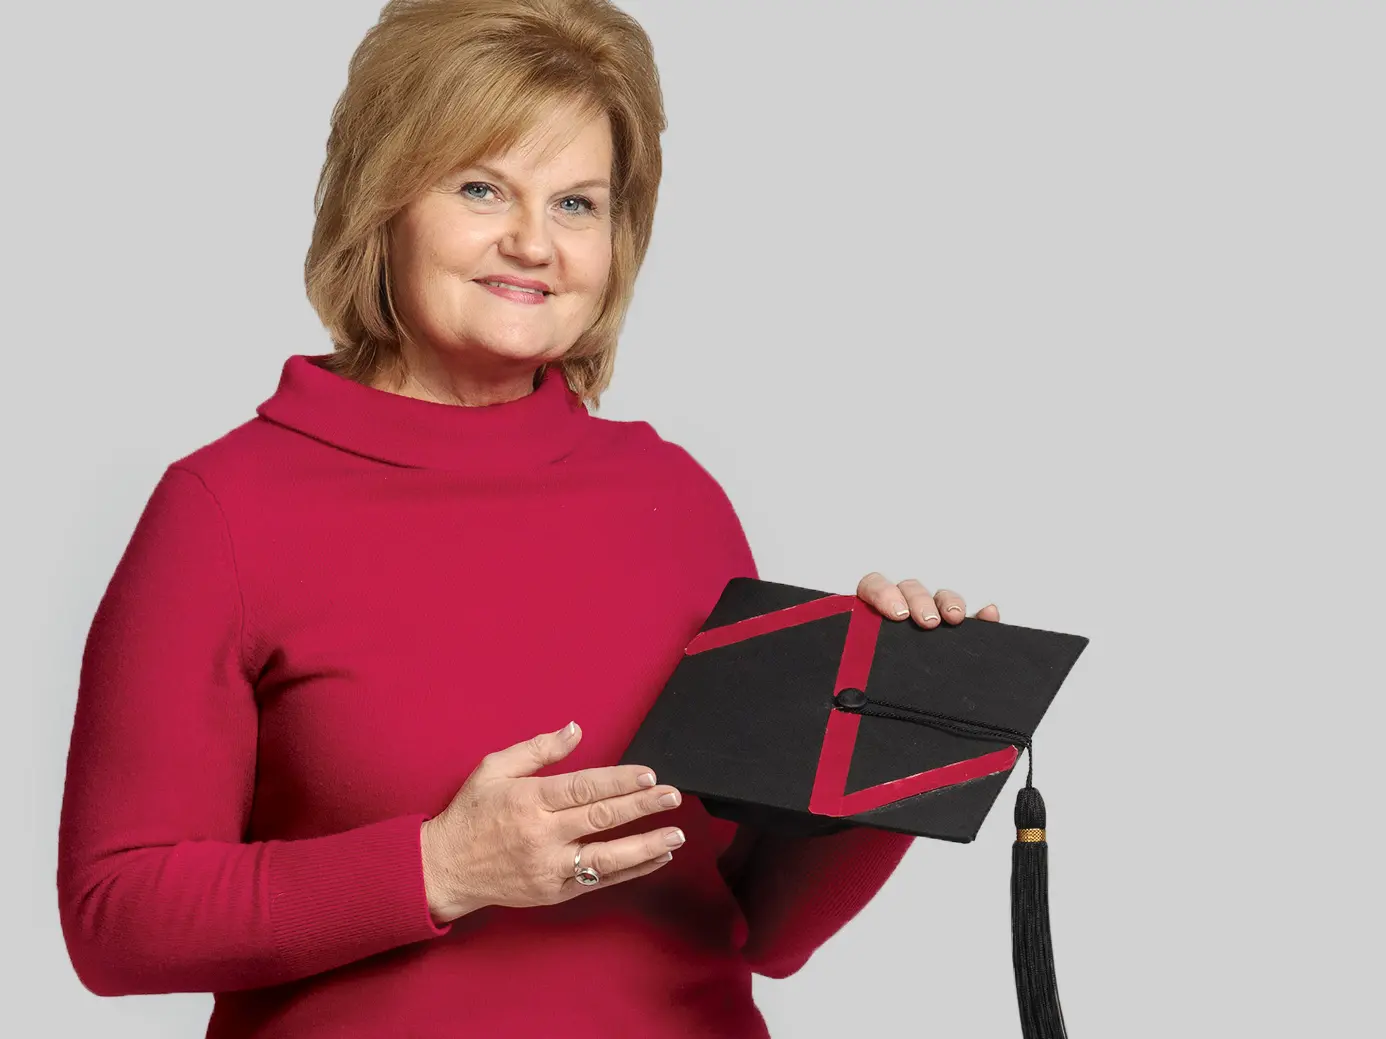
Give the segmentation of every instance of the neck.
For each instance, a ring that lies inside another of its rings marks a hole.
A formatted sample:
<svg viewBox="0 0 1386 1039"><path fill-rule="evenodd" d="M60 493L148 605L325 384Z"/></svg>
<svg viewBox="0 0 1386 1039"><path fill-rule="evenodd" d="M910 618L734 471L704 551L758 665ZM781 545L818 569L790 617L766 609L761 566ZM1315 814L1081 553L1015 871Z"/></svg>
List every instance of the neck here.
<svg viewBox="0 0 1386 1039"><path fill-rule="evenodd" d="M371 387L413 398L451 405L474 407L505 403L522 398L533 392L539 366L530 360L514 361L489 358L480 360L474 356L446 356L437 351L424 350L405 341L394 364L371 381Z"/></svg>
<svg viewBox="0 0 1386 1039"><path fill-rule="evenodd" d="M256 411L260 417L356 455L400 466L457 472L502 474L551 464L570 454L581 439L593 430L588 411L557 368L549 367L541 384L509 401L491 406L460 406L451 388L451 402L427 386L410 394L393 392L337 374L325 363L336 355L317 356L294 355L286 362L277 393Z"/></svg>

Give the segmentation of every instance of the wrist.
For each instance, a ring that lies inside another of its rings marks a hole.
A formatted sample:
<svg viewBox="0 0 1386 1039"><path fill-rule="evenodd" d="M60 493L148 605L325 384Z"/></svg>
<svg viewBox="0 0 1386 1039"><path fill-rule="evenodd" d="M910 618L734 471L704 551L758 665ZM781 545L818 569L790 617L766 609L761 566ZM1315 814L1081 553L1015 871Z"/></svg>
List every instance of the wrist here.
<svg viewBox="0 0 1386 1039"><path fill-rule="evenodd" d="M467 906L452 882L455 860L438 819L425 819L421 826L420 841L424 885L429 912L436 924L443 926L474 910L477 906Z"/></svg>

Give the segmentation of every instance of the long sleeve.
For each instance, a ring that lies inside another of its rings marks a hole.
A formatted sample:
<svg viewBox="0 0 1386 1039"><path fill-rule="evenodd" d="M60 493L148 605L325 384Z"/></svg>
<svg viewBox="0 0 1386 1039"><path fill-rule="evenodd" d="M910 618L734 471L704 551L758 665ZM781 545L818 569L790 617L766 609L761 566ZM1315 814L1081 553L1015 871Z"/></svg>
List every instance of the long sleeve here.
<svg viewBox="0 0 1386 1039"><path fill-rule="evenodd" d="M913 837L855 827L832 835L794 838L760 835L733 887L749 924L749 937L742 954L756 974L782 979L798 971L816 951L864 908L892 874L913 842Z"/></svg>
<svg viewBox="0 0 1386 1039"><path fill-rule="evenodd" d="M858 827L832 835L801 838L788 838L751 832L744 825L721 864L750 928L742 954L755 972L773 978L785 978L801 968L811 955L861 911L892 874L913 842L913 837ZM729 558L728 576L758 577L757 569L742 527L729 501L718 489L720 523L713 525L719 549Z"/></svg>
<svg viewBox="0 0 1386 1039"><path fill-rule="evenodd" d="M174 465L156 486L95 614L84 651L59 833L58 892L63 930L74 967L88 989L102 995L187 991L227 991L283 983L442 933L429 916L423 885L419 830L423 815L387 819L334 835L294 841L243 842L256 773L257 707L242 655L243 606L229 530L217 501L196 473Z"/></svg>

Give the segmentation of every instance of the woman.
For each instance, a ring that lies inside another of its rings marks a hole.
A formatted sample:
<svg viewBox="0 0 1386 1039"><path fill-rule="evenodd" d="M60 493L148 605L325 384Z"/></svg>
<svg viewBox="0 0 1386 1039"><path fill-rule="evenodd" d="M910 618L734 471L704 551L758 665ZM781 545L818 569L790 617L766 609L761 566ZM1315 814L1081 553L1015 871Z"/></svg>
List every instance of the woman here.
<svg viewBox="0 0 1386 1039"><path fill-rule="evenodd" d="M598 420L587 412L611 377L616 338L650 234L660 171L661 96L648 40L633 20L602 0L395 0L357 51L332 126L306 274L309 295L335 342L331 356L290 356L276 392L249 422L167 468L96 611L84 658L60 834L59 894L68 949L81 980L96 993L216 992L209 1036L765 1036L750 976L788 976L872 897L904 855L909 838L862 830L811 839L769 840L718 819L640 766L612 766L728 579L756 573L738 521L720 488L688 455L643 424ZM964 619L960 597L871 574L858 592L890 618L932 626Z"/></svg>

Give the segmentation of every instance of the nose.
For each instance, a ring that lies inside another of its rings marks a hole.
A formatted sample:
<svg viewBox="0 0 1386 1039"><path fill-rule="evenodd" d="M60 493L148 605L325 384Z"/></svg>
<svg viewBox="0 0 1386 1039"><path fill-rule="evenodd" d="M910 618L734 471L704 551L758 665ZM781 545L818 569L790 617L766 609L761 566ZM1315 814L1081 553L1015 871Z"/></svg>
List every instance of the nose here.
<svg viewBox="0 0 1386 1039"><path fill-rule="evenodd" d="M511 212L509 221L501 240L501 251L518 263L528 266L542 266L553 259L553 241L546 213L522 206L516 206Z"/></svg>

